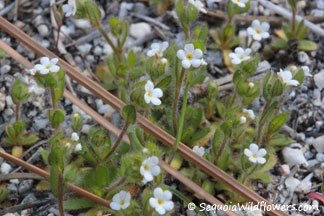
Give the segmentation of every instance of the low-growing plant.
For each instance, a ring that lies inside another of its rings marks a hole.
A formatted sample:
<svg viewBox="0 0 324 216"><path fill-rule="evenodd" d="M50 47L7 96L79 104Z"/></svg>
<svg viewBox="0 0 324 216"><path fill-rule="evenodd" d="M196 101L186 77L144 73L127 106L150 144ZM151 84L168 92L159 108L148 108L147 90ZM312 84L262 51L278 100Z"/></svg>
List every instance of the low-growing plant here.
<svg viewBox="0 0 324 216"><path fill-rule="evenodd" d="M188 198L179 191L164 184L167 175L159 167L159 160L166 161L211 194L224 192L232 202L242 202L246 201L221 182L216 181L189 162L183 164L183 158L176 152L180 142L189 146L197 156L203 157L236 178L243 184L252 188L253 181L261 181L268 184L273 180L268 172L277 162L275 151L293 141L279 131L289 118L289 112L281 112L281 108L290 89L301 86L309 68L291 65L277 72L269 71L261 82L250 79L257 70L261 57L253 47L257 43L270 36L268 23L255 20L247 30L246 38L236 36L232 21L235 15L244 13L251 7L248 0L240 1L232 0L227 3L228 20L226 25L216 30L208 30L207 25L192 28L192 24L198 17L200 12L206 12L202 2L178 0L175 9L185 36L184 44L180 45L170 42L153 43L145 55L140 55L131 50L125 50L124 45L128 35L128 23L115 18L109 18L110 35L101 28L101 15L99 7L90 0L69 1L59 9L53 6L59 24L68 16L88 19L94 28L96 27L114 51L112 56L107 57L106 64L97 68L97 74L102 81L105 88L114 93L126 104L121 111L123 127L118 137L112 138L107 131L100 128L91 128L87 136L80 134L83 123L81 113L72 113L72 134L65 134L61 127L62 123L67 120L64 110L58 103L63 96L65 81L65 72L57 65L59 60L42 57L30 72L38 83L50 91L52 108L47 113L53 129L53 134L46 148L42 149L41 154L50 171L50 187L53 193L58 199L60 214L64 216L64 209L69 210L88 209L88 215L95 215L105 212L117 215L170 215L175 208L172 198L173 194L185 203L189 202ZM207 63L204 59L209 32L215 43L214 48L222 51L225 64L233 74L233 89L227 97L219 97L218 86L211 81L207 86L206 96L196 101L190 97L189 89L194 85L202 84L206 76ZM160 146L158 140L141 129L136 123L137 112L142 114L152 122L176 137L175 146L171 149ZM104 207L84 198L70 198L63 203L63 197L68 182L72 182L107 200L111 200L110 208ZM18 121L19 107L17 121L12 125L6 127L7 137L5 142L15 145L27 145L38 141L36 136L25 133L25 121ZM29 97L28 91L18 78L13 87L12 94L13 101L18 106ZM285 28L287 40L305 35L305 27L297 23ZM261 100L264 104L262 110L254 112L250 107L255 100ZM130 145L122 140L128 134ZM238 48L242 41L244 45ZM200 216L205 214L199 211Z"/></svg>

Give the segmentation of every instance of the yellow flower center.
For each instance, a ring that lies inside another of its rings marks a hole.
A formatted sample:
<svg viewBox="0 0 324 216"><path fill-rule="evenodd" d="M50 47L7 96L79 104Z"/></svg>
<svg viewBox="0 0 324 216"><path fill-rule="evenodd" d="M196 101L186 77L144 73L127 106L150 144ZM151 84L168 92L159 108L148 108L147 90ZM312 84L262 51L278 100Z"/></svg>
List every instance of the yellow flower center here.
<svg viewBox="0 0 324 216"><path fill-rule="evenodd" d="M49 66L45 66L45 69L49 69L51 67Z"/></svg>
<svg viewBox="0 0 324 216"><path fill-rule="evenodd" d="M144 165L144 170L148 170L149 168L149 166L148 165Z"/></svg>
<svg viewBox="0 0 324 216"><path fill-rule="evenodd" d="M237 2L241 2L241 0L237 0Z"/></svg>
<svg viewBox="0 0 324 216"><path fill-rule="evenodd" d="M261 30L257 29L259 30L256 30L256 33L259 34L261 33Z"/></svg>
<svg viewBox="0 0 324 216"><path fill-rule="evenodd" d="M162 200L158 200L158 204L161 205L163 204L163 201Z"/></svg>
<svg viewBox="0 0 324 216"><path fill-rule="evenodd" d="M239 59L242 60L243 58L243 56L240 56Z"/></svg>
<svg viewBox="0 0 324 216"><path fill-rule="evenodd" d="M190 60L192 60L193 57L192 54L187 54L186 58Z"/></svg>
<svg viewBox="0 0 324 216"><path fill-rule="evenodd" d="M125 201L121 201L120 204L120 205L124 205L125 203Z"/></svg>
<svg viewBox="0 0 324 216"><path fill-rule="evenodd" d="M148 97L152 98L150 97L152 97L152 93L150 92L148 92Z"/></svg>
<svg viewBox="0 0 324 216"><path fill-rule="evenodd" d="M257 157L257 155L253 154L252 157L256 159Z"/></svg>

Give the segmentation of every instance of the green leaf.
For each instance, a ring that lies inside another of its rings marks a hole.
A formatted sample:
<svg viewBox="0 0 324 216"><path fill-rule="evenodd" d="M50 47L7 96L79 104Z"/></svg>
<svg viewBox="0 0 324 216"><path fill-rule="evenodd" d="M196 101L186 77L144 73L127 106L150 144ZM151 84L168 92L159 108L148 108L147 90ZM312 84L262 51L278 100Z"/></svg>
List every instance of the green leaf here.
<svg viewBox="0 0 324 216"><path fill-rule="evenodd" d="M266 172L270 170L275 166L277 162L277 158L275 154L269 153L269 158L268 158L266 163L256 172L258 173L262 173Z"/></svg>
<svg viewBox="0 0 324 216"><path fill-rule="evenodd" d="M5 50L0 49L0 58L2 58L7 54L3 51Z"/></svg>
<svg viewBox="0 0 324 216"><path fill-rule="evenodd" d="M71 199L65 201L64 204L64 209L67 210L77 210L84 209L88 208L96 206L95 205L95 203L91 200L86 199L82 198L71 198L73 199L69 198Z"/></svg>
<svg viewBox="0 0 324 216"><path fill-rule="evenodd" d="M272 103L269 107L264 113L261 117L260 121L261 122L259 123L264 122L269 119L270 119L273 114L275 111L278 105L278 102L276 101Z"/></svg>
<svg viewBox="0 0 324 216"><path fill-rule="evenodd" d="M136 63L136 57L132 49L129 53L128 58L128 67L131 68L135 67Z"/></svg>
<svg viewBox="0 0 324 216"><path fill-rule="evenodd" d="M284 112L286 113L282 113L275 117L269 124L269 130L273 133L277 132L287 121L290 113L288 112Z"/></svg>
<svg viewBox="0 0 324 216"><path fill-rule="evenodd" d="M224 34L225 38L229 38L233 36L234 32L234 26L230 24L226 26L225 27L223 31L224 31Z"/></svg>
<svg viewBox="0 0 324 216"><path fill-rule="evenodd" d="M195 132L191 138L191 142L197 141L198 140L204 137L210 132L210 128L208 127L209 128L204 128L196 133Z"/></svg>
<svg viewBox="0 0 324 216"><path fill-rule="evenodd" d="M60 175L57 167L56 166L52 166L50 170L50 180L51 190L53 193L55 197L57 197L59 189L58 186L59 188L59 175Z"/></svg>
<svg viewBox="0 0 324 216"><path fill-rule="evenodd" d="M123 117L128 123L133 124L136 122L136 110L134 106L132 105L127 105L123 107L122 111L122 115Z"/></svg>
<svg viewBox="0 0 324 216"><path fill-rule="evenodd" d="M101 12L99 8L95 3L90 0L86 0L84 3L84 7L87 14L87 16L92 26L94 26L99 25L99 24L101 17Z"/></svg>
<svg viewBox="0 0 324 216"><path fill-rule="evenodd" d="M219 145L220 147L223 135L221 131L222 130L216 129L214 135L213 140L212 144L213 142L213 151L215 155L218 153Z"/></svg>
<svg viewBox="0 0 324 216"><path fill-rule="evenodd" d="M223 117L224 119L226 109L225 108L224 104L219 100L217 99L215 102L218 113L222 119Z"/></svg>
<svg viewBox="0 0 324 216"><path fill-rule="evenodd" d="M199 12L197 8L197 7L190 3L188 3L187 8L187 13L186 13L189 23L192 22L197 19Z"/></svg>
<svg viewBox="0 0 324 216"><path fill-rule="evenodd" d="M0 188L0 203L1 203L5 200L6 200L7 197L9 193L9 191L6 186L7 185L1 185Z"/></svg>
<svg viewBox="0 0 324 216"><path fill-rule="evenodd" d="M123 23L118 19L114 17L112 17L111 19L110 17L109 23L111 32L115 37L119 37L122 33L123 29Z"/></svg>
<svg viewBox="0 0 324 216"><path fill-rule="evenodd" d="M192 116L192 127L194 128L198 128L202 120L203 114L203 109L200 107L198 107L198 108L194 110L194 112Z"/></svg>
<svg viewBox="0 0 324 216"><path fill-rule="evenodd" d="M303 82L304 80L304 75L305 77L303 69L299 69L297 73L294 75L293 79L298 81L299 82L299 86L298 84L299 87Z"/></svg>
<svg viewBox="0 0 324 216"><path fill-rule="evenodd" d="M21 78L18 78L13 85L11 91L11 97L14 104L19 104L28 99L30 95L28 91L28 87L27 85L22 83L20 79Z"/></svg>
<svg viewBox="0 0 324 216"><path fill-rule="evenodd" d="M102 165L99 165L96 169L95 173L96 185L100 187L104 187L108 186L109 178L109 174L108 176L109 171L107 167Z"/></svg>
<svg viewBox="0 0 324 216"><path fill-rule="evenodd" d="M54 112L51 110L49 110L49 118L51 122L52 126L54 129L58 129L60 125L64 122L65 118L64 112L60 109L56 109Z"/></svg>
<svg viewBox="0 0 324 216"><path fill-rule="evenodd" d="M64 92L65 82L65 71L63 70L59 70L56 74L56 76L57 84L54 89L55 93L55 101L59 101L62 97Z"/></svg>
<svg viewBox="0 0 324 216"><path fill-rule="evenodd" d="M54 150L53 148L48 157L48 161L51 166L55 166L59 172L63 172L64 168L64 163L63 154L62 150L58 147L54 148Z"/></svg>
<svg viewBox="0 0 324 216"><path fill-rule="evenodd" d="M290 144L294 141L292 139L288 138L284 135L280 134L274 134L276 135L272 135L269 142L269 145L274 146L285 146Z"/></svg>
<svg viewBox="0 0 324 216"><path fill-rule="evenodd" d="M231 137L232 133L232 126L233 122L230 120L223 122L220 127L223 132L225 135L226 136L229 138Z"/></svg>
<svg viewBox="0 0 324 216"><path fill-rule="evenodd" d="M214 183L207 179L206 178L203 182L202 187L204 190L210 194L214 194Z"/></svg>
<svg viewBox="0 0 324 216"><path fill-rule="evenodd" d="M156 88L164 88L168 87L172 80L172 77L173 76L169 75L167 76L160 81L156 86Z"/></svg>
<svg viewBox="0 0 324 216"><path fill-rule="evenodd" d="M312 51L317 50L318 46L317 48L317 44L311 41L307 40L299 40L298 43L298 48L299 50L308 51Z"/></svg>
<svg viewBox="0 0 324 216"><path fill-rule="evenodd" d="M274 97L282 95L283 91L283 86L280 80L276 80L273 86L272 91L272 97Z"/></svg>
<svg viewBox="0 0 324 216"><path fill-rule="evenodd" d="M29 145L33 144L38 141L39 138L35 135L27 135L29 136L24 136L24 138L22 142L22 145Z"/></svg>
<svg viewBox="0 0 324 216"><path fill-rule="evenodd" d="M277 49L281 49L285 50L289 48L289 46L288 41L281 39L277 39L272 42L272 46Z"/></svg>
<svg viewBox="0 0 324 216"><path fill-rule="evenodd" d="M255 173L251 175L251 179L260 179L264 182L262 183L268 184L272 182L272 178L271 175L270 175L266 173Z"/></svg>

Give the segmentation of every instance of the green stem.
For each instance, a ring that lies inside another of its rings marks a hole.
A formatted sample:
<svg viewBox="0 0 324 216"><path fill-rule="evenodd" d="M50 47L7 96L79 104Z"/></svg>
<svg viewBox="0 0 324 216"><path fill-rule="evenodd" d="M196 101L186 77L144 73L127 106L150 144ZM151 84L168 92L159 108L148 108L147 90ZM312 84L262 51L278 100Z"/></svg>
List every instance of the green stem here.
<svg viewBox="0 0 324 216"><path fill-rule="evenodd" d="M20 110L20 103L17 103L16 106L16 122L19 121L19 116L20 112L19 114Z"/></svg>
<svg viewBox="0 0 324 216"><path fill-rule="evenodd" d="M57 199L58 201L58 205L60 216L64 216L63 199L64 193L64 189L63 178L62 174L59 174L58 185L58 195Z"/></svg>
<svg viewBox="0 0 324 216"><path fill-rule="evenodd" d="M296 9L293 9L292 12L292 29L293 35L295 33L295 29L296 15Z"/></svg>
<svg viewBox="0 0 324 216"><path fill-rule="evenodd" d="M259 122L257 137L256 143L259 147L260 145L260 144L262 136L262 132L264 124L264 122ZM266 111L269 107L271 103L269 102L267 102L265 106L261 115L261 120L262 118L262 117L265 113Z"/></svg>
<svg viewBox="0 0 324 216"><path fill-rule="evenodd" d="M121 63L121 53L113 43L109 37L103 29L100 24L97 24L96 27L105 39L107 42L111 47L116 55L117 55L119 63Z"/></svg>
<svg viewBox="0 0 324 216"><path fill-rule="evenodd" d="M180 75L179 84L177 81L175 95L173 106L172 119L172 121L174 134L177 134L177 108L180 92L185 73L185 69L183 67Z"/></svg>
<svg viewBox="0 0 324 216"><path fill-rule="evenodd" d="M56 110L56 105L55 96L55 92L54 87L53 89L51 86L50 91L52 102L53 110Z"/></svg>
<svg viewBox="0 0 324 216"><path fill-rule="evenodd" d="M251 48L255 40L254 41L253 37L248 47L249 48Z"/></svg>
<svg viewBox="0 0 324 216"><path fill-rule="evenodd" d="M250 172L249 172L244 176L242 180L242 184L246 184L244 183L248 180L248 176L249 178L252 173L253 175L253 173L256 169L258 166L258 164L255 164L253 168L252 168Z"/></svg>
<svg viewBox="0 0 324 216"><path fill-rule="evenodd" d="M185 89L183 102L181 114L179 123L179 127L177 131L176 140L174 144L173 151L173 152L170 157L168 163L172 163L171 162L174 156L180 142L182 134L184 123L185 116L187 105L188 94L189 86L191 84L187 83Z"/></svg>
<svg viewBox="0 0 324 216"><path fill-rule="evenodd" d="M121 142L122 139L128 128L129 124L130 123L126 122L123 128L118 137L113 146L109 152L105 157L103 161L107 161L107 160L113 153L117 148Z"/></svg>

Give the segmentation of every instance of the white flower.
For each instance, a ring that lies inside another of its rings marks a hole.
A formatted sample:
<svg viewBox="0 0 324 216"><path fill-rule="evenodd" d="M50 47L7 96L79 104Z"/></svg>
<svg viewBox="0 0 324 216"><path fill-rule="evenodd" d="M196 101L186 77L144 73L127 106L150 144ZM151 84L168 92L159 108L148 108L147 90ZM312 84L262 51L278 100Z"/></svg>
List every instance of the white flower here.
<svg viewBox="0 0 324 216"><path fill-rule="evenodd" d="M71 146L71 143L69 142L68 142L64 145L68 148L72 147Z"/></svg>
<svg viewBox="0 0 324 216"><path fill-rule="evenodd" d="M150 57L154 56L159 57L157 58L163 57L163 52L168 48L169 44L167 41L165 41L161 43L154 43L151 45L151 49L147 52L147 56Z"/></svg>
<svg viewBox="0 0 324 216"><path fill-rule="evenodd" d="M167 64L168 62L169 61L165 58L163 58L160 60L162 64Z"/></svg>
<svg viewBox="0 0 324 216"><path fill-rule="evenodd" d="M159 160L158 157L154 156L152 156L143 161L141 166L140 169L140 174L145 178L143 179L147 182L152 181L154 176L158 176L160 173L160 168L158 165Z"/></svg>
<svg viewBox="0 0 324 216"><path fill-rule="evenodd" d="M68 0L68 4L64 4L62 10L63 8L63 12L64 12L66 17L68 17L72 15L76 15L75 14L77 10L76 1L74 0Z"/></svg>
<svg viewBox="0 0 324 216"><path fill-rule="evenodd" d="M34 68L35 70L40 72L40 73L44 75L44 74L48 74L50 72L58 72L60 68L60 67L56 65L59 60L56 58L51 59L51 60L47 57L43 57L40 59L40 63L42 64L36 64Z"/></svg>
<svg viewBox="0 0 324 216"><path fill-rule="evenodd" d="M253 120L255 119L255 115L253 111L254 110L248 109L243 109L243 112L247 114L250 119Z"/></svg>
<svg viewBox="0 0 324 216"><path fill-rule="evenodd" d="M248 27L247 31L249 35L251 35L252 36L254 40L260 41L260 40L268 38L270 36L268 32L270 27L269 23L265 22L261 23L260 22L259 20L254 20L251 25L251 27Z"/></svg>
<svg viewBox="0 0 324 216"><path fill-rule="evenodd" d="M244 8L245 7L247 2L249 1L247 0L231 0L232 2L242 8Z"/></svg>
<svg viewBox="0 0 324 216"><path fill-rule="evenodd" d="M280 72L277 73L279 77L283 83L284 84L288 86L297 86L299 85L299 81L291 79L294 77L292 77L292 73L288 70L282 71L284 70L280 69Z"/></svg>
<svg viewBox="0 0 324 216"><path fill-rule="evenodd" d="M232 58L232 63L235 64L241 64L241 62L245 61L251 58L249 57L251 56L249 56L251 52L251 49L250 48L244 49L240 47L238 47L234 50L235 52L234 54L233 52L229 54L229 57Z"/></svg>
<svg viewBox="0 0 324 216"><path fill-rule="evenodd" d="M161 104L161 100L159 98L163 96L163 93L161 89L159 88L154 88L154 85L152 81L148 80L145 86L145 92L144 97L145 101L147 104L151 103L155 105L159 105Z"/></svg>
<svg viewBox="0 0 324 216"><path fill-rule="evenodd" d="M71 139L74 141L78 141L79 139L79 137L77 133L75 132L73 132L71 136Z"/></svg>
<svg viewBox="0 0 324 216"><path fill-rule="evenodd" d="M244 154L248 157L251 162L256 163L264 164L266 161L266 159L262 156L265 156L267 153L265 149L263 148L259 149L259 147L254 143L252 143L249 148L248 150L247 148L244 150Z"/></svg>
<svg viewBox="0 0 324 216"><path fill-rule="evenodd" d="M240 118L240 122L241 124L245 124L247 120L248 119L244 116L241 116Z"/></svg>
<svg viewBox="0 0 324 216"><path fill-rule="evenodd" d="M310 70L308 66L302 66L301 68L303 69L305 76L307 76L312 77L312 73L311 75Z"/></svg>
<svg viewBox="0 0 324 216"><path fill-rule="evenodd" d="M193 151L202 157L205 153L205 148L203 147L201 147L197 145L193 147Z"/></svg>
<svg viewBox="0 0 324 216"><path fill-rule="evenodd" d="M77 152L82 150L82 146L79 142L75 147L74 151L75 150Z"/></svg>
<svg viewBox="0 0 324 216"><path fill-rule="evenodd" d="M113 196L112 201L110 204L110 207L114 210L126 209L130 204L131 196L132 195L128 192L121 190L123 191L121 191Z"/></svg>
<svg viewBox="0 0 324 216"><path fill-rule="evenodd" d="M182 59L182 66L187 69L191 67L191 65L196 68L197 68L202 64L201 59L203 55L203 54L202 50L198 49L195 49L193 44L187 44L184 46L184 50L178 50L177 55L177 56L181 61Z"/></svg>
<svg viewBox="0 0 324 216"><path fill-rule="evenodd" d="M6 174L8 174L12 169L12 168L8 163L4 162L1 164L1 173Z"/></svg>
<svg viewBox="0 0 324 216"><path fill-rule="evenodd" d="M143 148L142 151L143 153L147 153L148 151L148 149L147 148Z"/></svg>
<svg viewBox="0 0 324 216"><path fill-rule="evenodd" d="M201 11L203 13L207 13L207 12L203 3L199 0L189 0L189 4L190 3L197 8L197 10Z"/></svg>
<svg viewBox="0 0 324 216"><path fill-rule="evenodd" d="M248 84L250 88L253 88L254 87L254 83L253 82L249 82L249 84Z"/></svg>
<svg viewBox="0 0 324 216"><path fill-rule="evenodd" d="M154 197L150 198L149 201L150 205L161 215L165 214L166 212L172 210L174 207L174 203L171 201L172 197L172 193L169 191L168 190L164 191L160 188L158 187L159 188L155 188L153 193L154 195Z"/></svg>

